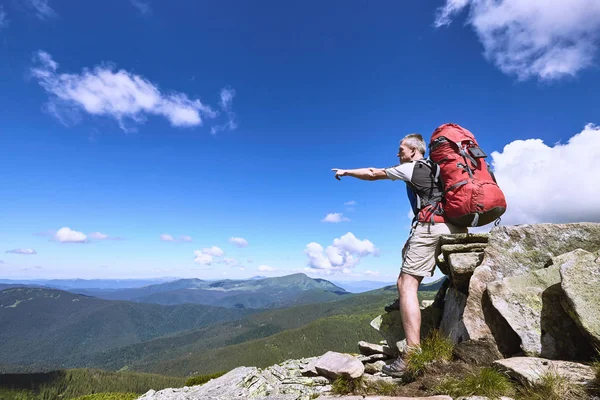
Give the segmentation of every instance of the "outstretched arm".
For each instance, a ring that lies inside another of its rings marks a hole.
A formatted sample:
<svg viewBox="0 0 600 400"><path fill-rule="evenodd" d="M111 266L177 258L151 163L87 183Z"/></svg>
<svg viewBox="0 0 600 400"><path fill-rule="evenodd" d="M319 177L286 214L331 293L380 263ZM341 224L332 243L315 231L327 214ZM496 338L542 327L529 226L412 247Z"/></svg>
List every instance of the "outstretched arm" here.
<svg viewBox="0 0 600 400"><path fill-rule="evenodd" d="M374 180L389 179L384 169L378 168L367 168L351 169L347 170L335 168L331 170L335 172L335 178L339 180L343 176L348 176L356 178L363 180Z"/></svg>

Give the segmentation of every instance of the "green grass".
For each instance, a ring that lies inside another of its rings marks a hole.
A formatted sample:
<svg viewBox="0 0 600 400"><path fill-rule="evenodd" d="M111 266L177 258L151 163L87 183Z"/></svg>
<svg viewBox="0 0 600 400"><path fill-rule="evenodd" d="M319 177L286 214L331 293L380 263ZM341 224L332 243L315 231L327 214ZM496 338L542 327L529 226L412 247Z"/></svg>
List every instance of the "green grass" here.
<svg viewBox="0 0 600 400"><path fill-rule="evenodd" d="M448 395L454 398L460 397L479 396L483 396L492 399L498 399L503 396L510 396L514 394L514 388L512 383L507 376L491 368L482 368L467 375L464 379L452 378L444 379L440 384L436 386L434 390L436 394L443 394Z"/></svg>
<svg viewBox="0 0 600 400"><path fill-rule="evenodd" d="M406 378L410 380L415 378L423 373L427 365L437 361L450 361L452 358L452 353L454 346L452 342L449 338L444 336L437 330L433 330L421 343L421 351L412 351L407 353L405 359L407 363Z"/></svg>
<svg viewBox="0 0 600 400"><path fill-rule="evenodd" d="M223 371L211 374L198 375L187 379L185 383L185 386L192 386L201 385L213 379L215 379L227 373L226 371Z"/></svg>
<svg viewBox="0 0 600 400"><path fill-rule="evenodd" d="M133 400L137 399L140 395L136 393L116 393L99 393L88 395L82 396L75 399L76 400Z"/></svg>
<svg viewBox="0 0 600 400"><path fill-rule="evenodd" d="M525 384L517 388L517 400L583 400L589 398L585 388L582 386L572 382L567 378L550 371L542 376L539 383L535 384Z"/></svg>
<svg viewBox="0 0 600 400"><path fill-rule="evenodd" d="M332 384L332 393L340 395L353 394L357 395L366 394L367 390L366 383L362 377L356 378L352 378L344 376L339 376Z"/></svg>

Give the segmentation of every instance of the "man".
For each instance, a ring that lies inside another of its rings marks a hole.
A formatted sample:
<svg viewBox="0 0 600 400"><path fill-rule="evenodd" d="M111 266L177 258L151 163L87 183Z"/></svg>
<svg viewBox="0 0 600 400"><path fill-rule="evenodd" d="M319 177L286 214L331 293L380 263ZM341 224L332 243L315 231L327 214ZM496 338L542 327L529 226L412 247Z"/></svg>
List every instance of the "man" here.
<svg viewBox="0 0 600 400"><path fill-rule="evenodd" d="M415 216L415 220L408 239L403 249L403 261L397 284L402 323L406 335L407 345L406 354L412 351L420 351L420 335L421 315L417 293L422 277L433 275L441 245L439 240L441 235L467 232L467 228L460 228L446 222L440 212L443 189L437 178L438 167L424 158L426 146L422 136L418 134L408 134L400 143L398 155L401 164L388 168L333 169L336 179L347 176L365 180L379 180L386 179L406 181L408 197ZM402 355L394 363L384 367L383 372L392 376L401 377L407 368L405 360Z"/></svg>

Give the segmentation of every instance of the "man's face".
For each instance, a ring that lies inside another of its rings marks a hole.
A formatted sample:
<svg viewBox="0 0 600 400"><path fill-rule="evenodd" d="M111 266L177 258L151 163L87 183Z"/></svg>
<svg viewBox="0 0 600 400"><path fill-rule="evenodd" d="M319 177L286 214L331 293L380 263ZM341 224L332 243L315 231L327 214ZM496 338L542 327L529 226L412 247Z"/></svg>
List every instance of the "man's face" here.
<svg viewBox="0 0 600 400"><path fill-rule="evenodd" d="M413 153L414 155L414 150L409 148L403 141L400 145L399 150L397 155L399 159L401 164L404 163L412 161Z"/></svg>

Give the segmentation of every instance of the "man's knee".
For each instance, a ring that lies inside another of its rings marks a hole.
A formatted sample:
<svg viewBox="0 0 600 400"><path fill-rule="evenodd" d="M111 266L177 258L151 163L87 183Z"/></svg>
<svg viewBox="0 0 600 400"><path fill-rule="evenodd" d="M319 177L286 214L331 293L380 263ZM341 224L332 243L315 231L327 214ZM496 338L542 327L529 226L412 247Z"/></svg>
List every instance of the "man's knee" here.
<svg viewBox="0 0 600 400"><path fill-rule="evenodd" d="M398 279L398 289L401 294L415 294L418 292L418 288L423 277L411 275L402 272Z"/></svg>

